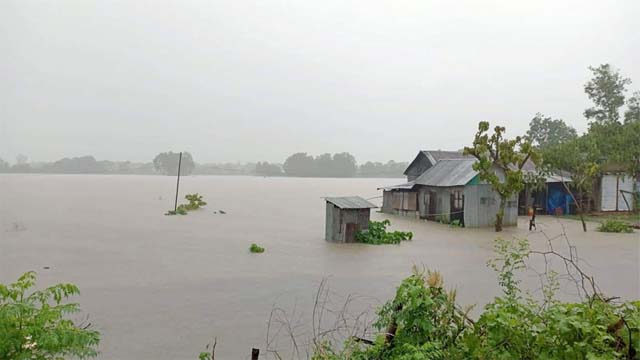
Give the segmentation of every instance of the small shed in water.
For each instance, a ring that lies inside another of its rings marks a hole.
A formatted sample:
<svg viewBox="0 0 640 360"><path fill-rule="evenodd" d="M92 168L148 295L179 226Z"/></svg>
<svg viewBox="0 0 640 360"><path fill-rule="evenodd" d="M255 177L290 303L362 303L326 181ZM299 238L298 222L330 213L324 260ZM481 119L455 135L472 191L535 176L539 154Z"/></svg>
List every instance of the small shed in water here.
<svg viewBox="0 0 640 360"><path fill-rule="evenodd" d="M335 242L356 242L355 236L358 231L367 230L369 226L370 212L370 208L377 208L377 206L358 196L352 196L348 197L326 197L326 231L325 240Z"/></svg>

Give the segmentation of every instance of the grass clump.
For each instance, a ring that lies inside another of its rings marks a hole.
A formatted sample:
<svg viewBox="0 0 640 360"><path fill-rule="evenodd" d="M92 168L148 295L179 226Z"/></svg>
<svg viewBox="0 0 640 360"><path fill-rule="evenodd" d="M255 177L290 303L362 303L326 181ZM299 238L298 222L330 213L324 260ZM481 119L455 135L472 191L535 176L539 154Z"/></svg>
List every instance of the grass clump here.
<svg viewBox="0 0 640 360"><path fill-rule="evenodd" d="M599 226L598 231L602 232L621 233L632 233L633 231L632 227L627 223L623 221L611 219L604 222Z"/></svg>
<svg viewBox="0 0 640 360"><path fill-rule="evenodd" d="M250 252L253 253L263 253L265 250L265 248L258 245L254 243L252 243L249 249Z"/></svg>
<svg viewBox="0 0 640 360"><path fill-rule="evenodd" d="M369 229L364 231L359 231L356 235L356 240L363 243L376 245L385 244L398 244L402 241L409 241L414 237L412 232L395 231L391 232L386 231L386 227L390 225L390 220L386 219L382 221L369 221Z"/></svg>

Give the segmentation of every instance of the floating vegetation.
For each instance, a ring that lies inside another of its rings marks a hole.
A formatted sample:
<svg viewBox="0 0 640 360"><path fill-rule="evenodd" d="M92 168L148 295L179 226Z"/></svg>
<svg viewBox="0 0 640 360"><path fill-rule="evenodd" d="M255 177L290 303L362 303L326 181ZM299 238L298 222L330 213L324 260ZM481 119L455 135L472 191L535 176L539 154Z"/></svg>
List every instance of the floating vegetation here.
<svg viewBox="0 0 640 360"><path fill-rule="evenodd" d="M250 252L253 253L263 253L265 250L266 249L254 243L252 243L249 249Z"/></svg>
<svg viewBox="0 0 640 360"><path fill-rule="evenodd" d="M623 233L632 233L633 229L631 225L623 221L612 219L606 221L599 226L598 231L602 232Z"/></svg>
<svg viewBox="0 0 640 360"><path fill-rule="evenodd" d="M414 237L412 232L395 231L391 232L386 231L386 227L390 225L390 221L386 219L382 221L369 221L369 229L364 231L359 231L356 235L356 240L363 243L376 245L383 244L398 244L402 241L409 241Z"/></svg>
<svg viewBox="0 0 640 360"><path fill-rule="evenodd" d="M203 196L196 193L194 194L189 194L185 195L185 199L190 202L186 204L180 204L175 211L170 209L165 215L187 215L187 212L199 209L208 204L203 200Z"/></svg>

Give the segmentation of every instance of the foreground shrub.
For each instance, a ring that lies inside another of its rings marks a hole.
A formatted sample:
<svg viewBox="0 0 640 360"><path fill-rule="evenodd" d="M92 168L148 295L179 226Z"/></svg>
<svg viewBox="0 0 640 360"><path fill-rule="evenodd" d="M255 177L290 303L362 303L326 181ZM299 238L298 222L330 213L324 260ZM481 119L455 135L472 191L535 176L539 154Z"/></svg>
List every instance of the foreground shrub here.
<svg viewBox="0 0 640 360"><path fill-rule="evenodd" d="M65 318L65 315L80 312L79 304L63 302L70 297L79 293L78 287L71 284L58 284L42 290L36 290L28 293L35 284L36 276L34 272L28 272L23 275L14 283L7 285L0 284L0 359L29 359L42 360L70 358L77 358L82 359L94 357L98 354L96 348L99 342L99 333L76 325L70 320Z"/></svg>
<svg viewBox="0 0 640 360"><path fill-rule="evenodd" d="M604 232L621 233L632 233L633 229L630 225L623 221L613 219L607 220L599 226L598 231Z"/></svg>
<svg viewBox="0 0 640 360"><path fill-rule="evenodd" d="M525 261L530 253L527 241L520 241L515 244L500 239L496 243L497 258L489 263L498 272L498 278L503 294L487 305L476 322L468 317L468 309L462 309L456 302L455 292L444 290L442 279L438 272L415 272L400 284L393 299L380 308L374 327L380 332L373 341L357 338L348 339L345 343L337 347L327 342L317 342L313 356L315 360L351 359L355 360L376 359L399 359L406 360L429 359L640 359L640 302L613 303L596 293L579 303L564 303L554 298L555 291L559 288L556 273L550 272L543 290L544 300L537 301L521 293L516 275L518 271L525 268Z"/></svg>
<svg viewBox="0 0 640 360"><path fill-rule="evenodd" d="M380 222L376 221L369 221L369 229L364 231L359 231L356 235L356 240L363 243L379 245L380 244L398 244L402 241L407 241L412 239L414 233L398 231L388 232L385 230L390 224L390 220L386 219Z"/></svg>
<svg viewBox="0 0 640 360"><path fill-rule="evenodd" d="M253 253L262 253L266 250L264 248L254 243L252 243L249 249L250 252Z"/></svg>

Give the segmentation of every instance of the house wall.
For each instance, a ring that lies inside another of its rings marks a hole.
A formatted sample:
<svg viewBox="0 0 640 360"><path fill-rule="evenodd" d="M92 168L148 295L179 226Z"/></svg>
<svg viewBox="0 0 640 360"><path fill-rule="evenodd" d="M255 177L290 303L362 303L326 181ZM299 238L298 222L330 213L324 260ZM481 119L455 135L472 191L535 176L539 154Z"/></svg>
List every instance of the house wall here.
<svg viewBox="0 0 640 360"><path fill-rule="evenodd" d="M336 223L336 219L338 215L339 209L334 205L332 203L326 202L326 206L325 229L325 240L330 241L334 241L334 228Z"/></svg>
<svg viewBox="0 0 640 360"><path fill-rule="evenodd" d="M421 218L432 218L437 221L450 222L450 197L452 192L455 191L462 190L464 187L454 187L448 188L423 186L419 188L418 195L419 213ZM436 201L435 213L430 213L429 209L431 201ZM435 194L435 199L431 197Z"/></svg>
<svg viewBox="0 0 640 360"><path fill-rule="evenodd" d="M633 191L634 183L633 178L629 176L613 174L606 174L601 177L600 184L599 201L595 202L599 205L599 211L629 211L633 209L633 199L631 194L626 193L623 195L620 190L631 192ZM629 204L625 203L625 196Z"/></svg>
<svg viewBox="0 0 640 360"><path fill-rule="evenodd" d="M383 205L381 211L385 213L409 216L418 216L418 191L397 190L383 191Z"/></svg>
<svg viewBox="0 0 640 360"><path fill-rule="evenodd" d="M370 209L341 209L330 203L326 203L326 219L325 240L333 242L345 242L346 223L354 223L358 225L360 230L367 230L369 226L370 214Z"/></svg>
<svg viewBox="0 0 640 360"><path fill-rule="evenodd" d="M467 185L464 190L465 199L464 222L466 227L478 227L493 226L495 223L495 216L499 209L500 199L498 195L492 189L490 185L486 184L479 184L475 185ZM503 220L503 226L517 226L517 212L518 198L515 194L507 203Z"/></svg>

